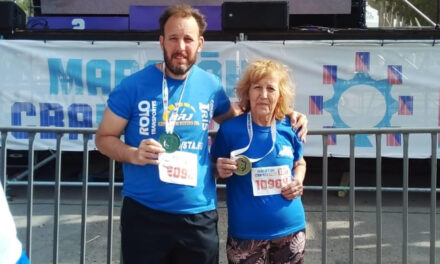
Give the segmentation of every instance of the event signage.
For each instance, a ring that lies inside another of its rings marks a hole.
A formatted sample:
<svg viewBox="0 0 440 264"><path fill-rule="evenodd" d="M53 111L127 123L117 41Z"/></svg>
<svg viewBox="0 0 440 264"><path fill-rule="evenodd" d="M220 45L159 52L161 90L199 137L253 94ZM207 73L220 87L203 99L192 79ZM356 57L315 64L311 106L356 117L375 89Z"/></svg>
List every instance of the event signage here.
<svg viewBox="0 0 440 264"><path fill-rule="evenodd" d="M296 85L296 96L295 109L308 115L310 129L340 128L409 127L439 127L439 94L438 73L440 69L440 46L427 40L410 41L367 41L346 40L342 41L272 41L206 42L197 62L200 67L220 77L227 94L232 100L236 100L234 87L248 61L262 56L282 61L292 69L292 77ZM21 126L74 128L86 127L97 128L105 108L107 98L112 89L120 83L122 79L148 65L162 60L163 53L157 41L134 42L130 41L49 41L25 40L0 40L0 71L0 127ZM430 135L410 135L410 157L430 157ZM388 134L382 138L383 156L402 157L402 134ZM355 138L356 156L375 157L375 140L373 135L360 135ZM349 136L331 135L329 139L329 154L335 156L348 156ZM305 155L322 156L322 136L309 136L305 149ZM8 138L8 149L28 149L27 134L14 132ZM70 134L63 137L63 148L67 150L82 150L81 136ZM56 135L43 133L36 137L36 149L54 148ZM147 103L146 114L154 114L151 110L161 106L159 100ZM216 130L219 126L210 124L210 129ZM198 105L193 111L203 111Z"/></svg>

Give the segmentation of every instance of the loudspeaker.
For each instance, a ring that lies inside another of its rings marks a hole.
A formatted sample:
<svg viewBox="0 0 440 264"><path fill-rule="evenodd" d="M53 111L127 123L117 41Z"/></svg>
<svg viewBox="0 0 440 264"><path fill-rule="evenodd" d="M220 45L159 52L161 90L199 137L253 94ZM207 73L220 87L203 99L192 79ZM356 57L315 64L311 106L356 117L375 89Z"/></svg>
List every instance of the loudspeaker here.
<svg viewBox="0 0 440 264"><path fill-rule="evenodd" d="M289 25L289 7L287 1L269 1L265 2L224 2L222 5L222 30L273 30L288 29Z"/></svg>
<svg viewBox="0 0 440 264"><path fill-rule="evenodd" d="M25 28L26 24L26 15L24 11L18 6L13 2L0 2L0 30L14 30L18 28L23 29Z"/></svg>
<svg viewBox="0 0 440 264"><path fill-rule="evenodd" d="M366 19L365 15L366 1L364 0L352 0L351 5L351 14L313 14L291 15L290 24L291 27L318 26L324 27L345 28L366 28Z"/></svg>

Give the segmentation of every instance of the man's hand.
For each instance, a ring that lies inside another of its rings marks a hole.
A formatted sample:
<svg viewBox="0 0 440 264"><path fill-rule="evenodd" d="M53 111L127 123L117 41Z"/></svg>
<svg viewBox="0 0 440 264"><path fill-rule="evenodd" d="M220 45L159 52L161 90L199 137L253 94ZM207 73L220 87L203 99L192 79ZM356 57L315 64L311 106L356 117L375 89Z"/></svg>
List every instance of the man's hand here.
<svg viewBox="0 0 440 264"><path fill-rule="evenodd" d="M288 115L290 118L292 127L296 130L299 129L298 135L304 143L306 142L306 138L308 130L308 121L307 116L299 112L295 111L292 112L292 113Z"/></svg>
<svg viewBox="0 0 440 264"><path fill-rule="evenodd" d="M120 137L129 121L115 114L108 108L106 108L100 125L95 138L95 143L101 153L119 162L132 163L138 165L143 165L147 164L158 165L158 154L165 151L160 144L160 143L153 139L145 139L141 141L138 147L128 145L121 141Z"/></svg>
<svg viewBox="0 0 440 264"><path fill-rule="evenodd" d="M158 165L159 163L158 159L159 153L165 152L165 150L161 145L160 143L155 140L150 138L151 139L145 139L141 141L139 145L132 158L132 162L131 163L138 165L147 165L145 164Z"/></svg>

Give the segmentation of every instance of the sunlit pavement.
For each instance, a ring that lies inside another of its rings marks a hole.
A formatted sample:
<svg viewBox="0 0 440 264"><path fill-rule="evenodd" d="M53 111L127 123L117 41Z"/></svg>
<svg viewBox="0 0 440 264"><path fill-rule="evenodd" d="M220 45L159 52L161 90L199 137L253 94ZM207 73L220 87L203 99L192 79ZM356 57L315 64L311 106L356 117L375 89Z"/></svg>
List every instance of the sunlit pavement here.
<svg viewBox="0 0 440 264"><path fill-rule="evenodd" d="M58 263L80 263L81 215L81 189L72 187L62 187L59 234L59 246ZM36 187L34 193L33 217L32 222L32 263L53 263L53 221L54 217L53 188L45 187ZM107 189L100 187L89 187L89 198L87 214L86 263L107 263L107 240L108 218ZM335 192L329 192L328 198L327 231L327 263L349 263L350 250L349 211L349 200L348 196L341 198L337 196ZM355 243L354 258L356 263L376 263L376 214L375 193L356 192L355 219ZM429 209L430 205L429 194L417 193L409 195L408 236L408 263L429 263ZM402 263L402 242L403 238L402 197L402 193L384 193L382 212L382 263ZM306 209L307 227L306 263L321 263L322 251L322 222L321 191L306 191L302 198ZM24 187L10 187L8 193L11 197L10 206L16 222L19 237L26 246L26 191ZM220 263L227 263L225 255L225 244L227 229L227 218L226 205L224 201L224 190L219 190L219 209ZM119 217L121 207L120 188L116 188L116 201L114 210L113 245L112 263L119 263L120 250ZM439 199L437 199L436 235L436 262L440 261L440 234Z"/></svg>

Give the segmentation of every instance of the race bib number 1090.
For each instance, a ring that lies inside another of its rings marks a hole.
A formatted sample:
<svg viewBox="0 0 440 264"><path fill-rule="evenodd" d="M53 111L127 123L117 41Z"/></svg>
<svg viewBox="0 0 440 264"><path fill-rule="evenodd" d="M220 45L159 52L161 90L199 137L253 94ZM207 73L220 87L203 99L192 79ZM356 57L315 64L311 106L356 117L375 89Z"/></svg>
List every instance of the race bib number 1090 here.
<svg viewBox="0 0 440 264"><path fill-rule="evenodd" d="M252 168L252 183L254 197L255 196L272 195L281 193L281 188L285 186L291 182L291 171L288 165L282 165L284 166L264 167L256 168Z"/></svg>

